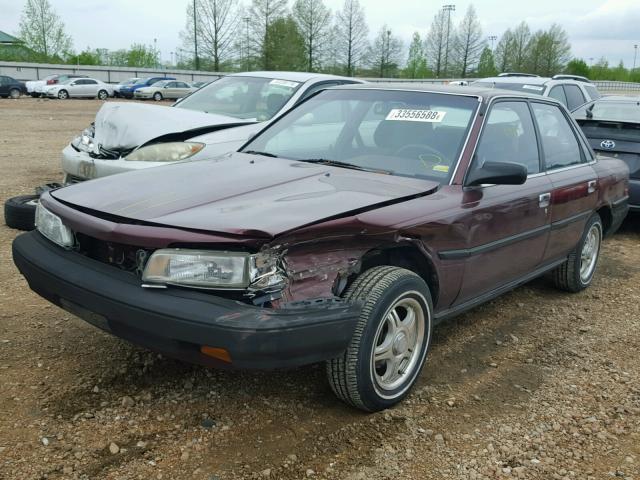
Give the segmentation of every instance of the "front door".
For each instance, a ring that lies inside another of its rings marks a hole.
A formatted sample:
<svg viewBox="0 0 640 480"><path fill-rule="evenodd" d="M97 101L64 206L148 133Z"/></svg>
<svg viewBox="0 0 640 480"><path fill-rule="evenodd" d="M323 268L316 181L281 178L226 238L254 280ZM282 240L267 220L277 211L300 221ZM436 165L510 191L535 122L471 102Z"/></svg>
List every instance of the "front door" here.
<svg viewBox="0 0 640 480"><path fill-rule="evenodd" d="M550 203L551 219L551 228L548 245L545 254L545 260L552 261L565 257L578 243L584 231L585 225L595 208L598 195L597 175L591 164L591 155L581 143L571 122L558 105L538 102L531 102L540 135L544 159L544 165L553 187Z"/></svg>
<svg viewBox="0 0 640 480"><path fill-rule="evenodd" d="M478 168L488 161L520 163L527 167L529 175L524 185L489 185L465 188L462 206L468 213L461 219L467 236L467 249L454 253L465 257L465 270L460 294L455 303L460 304L534 273L541 265L549 233L550 217L548 198L551 192L550 180L541 170L540 156L534 124L528 103L522 99L495 102L490 110L481 135L471 169Z"/></svg>

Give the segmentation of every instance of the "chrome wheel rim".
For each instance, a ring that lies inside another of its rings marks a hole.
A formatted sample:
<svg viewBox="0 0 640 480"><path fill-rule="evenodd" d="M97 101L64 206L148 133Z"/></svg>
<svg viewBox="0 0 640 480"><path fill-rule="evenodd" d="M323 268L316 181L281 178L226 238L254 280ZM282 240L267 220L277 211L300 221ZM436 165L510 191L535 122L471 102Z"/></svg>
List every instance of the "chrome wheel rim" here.
<svg viewBox="0 0 640 480"><path fill-rule="evenodd" d="M589 230L585 238L582 249L581 255L580 276L583 283L587 283L592 276L597 262L601 241L601 230L598 224L593 224Z"/></svg>
<svg viewBox="0 0 640 480"><path fill-rule="evenodd" d="M404 385L408 388L423 357L422 346L424 341L426 320L423 305L416 297L423 297L417 292L410 292L397 299L387 311L379 325L376 333L370 361L372 377L379 394L384 396ZM402 394L406 388L392 395L396 396Z"/></svg>
<svg viewBox="0 0 640 480"><path fill-rule="evenodd" d="M20 96L20 92L14 89L10 91L10 97L14 99L18 98Z"/></svg>

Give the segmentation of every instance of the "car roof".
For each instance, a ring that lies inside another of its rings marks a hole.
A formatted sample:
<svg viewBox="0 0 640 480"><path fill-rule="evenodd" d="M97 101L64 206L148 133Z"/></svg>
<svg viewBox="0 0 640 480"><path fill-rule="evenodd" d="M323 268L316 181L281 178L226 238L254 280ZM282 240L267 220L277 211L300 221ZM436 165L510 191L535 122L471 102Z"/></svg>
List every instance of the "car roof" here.
<svg viewBox="0 0 640 480"><path fill-rule="evenodd" d="M241 72L232 74L228 76L242 76L266 78L270 78L298 82L303 83L312 80L328 80L335 79L348 80L362 82L362 80L359 80L348 77L326 74L303 72L273 71L258 71L254 72Z"/></svg>
<svg viewBox="0 0 640 480"><path fill-rule="evenodd" d="M556 100L541 97L537 94L522 91L516 91L474 86L429 85L422 84L418 85L412 83L402 82L380 82L378 83L352 84L333 87L330 90L341 89L353 89L394 90L423 92L453 94L479 97L488 100L494 97L502 97L504 96L522 98L529 98L536 101L545 100Z"/></svg>
<svg viewBox="0 0 640 480"><path fill-rule="evenodd" d="M518 83L536 85L543 85L552 80L551 78L547 77L529 77L507 76L501 77L491 77L483 78L476 80L479 82L508 83Z"/></svg>

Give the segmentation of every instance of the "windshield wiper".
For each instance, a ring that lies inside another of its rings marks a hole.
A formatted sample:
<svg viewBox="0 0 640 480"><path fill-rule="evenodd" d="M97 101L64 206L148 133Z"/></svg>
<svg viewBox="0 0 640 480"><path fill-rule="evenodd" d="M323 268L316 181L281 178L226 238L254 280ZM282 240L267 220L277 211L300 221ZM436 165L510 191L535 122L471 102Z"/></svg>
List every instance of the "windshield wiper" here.
<svg viewBox="0 0 640 480"><path fill-rule="evenodd" d="M251 150L248 150L240 152L243 153L257 155L269 157L273 158L277 158L278 156L272 153L268 152Z"/></svg>
<svg viewBox="0 0 640 480"><path fill-rule="evenodd" d="M335 160L320 158L314 159L301 159L297 161L309 163L314 163L338 167L371 172L386 174L391 174L392 172L388 170L373 168L369 168L356 165L345 162Z"/></svg>

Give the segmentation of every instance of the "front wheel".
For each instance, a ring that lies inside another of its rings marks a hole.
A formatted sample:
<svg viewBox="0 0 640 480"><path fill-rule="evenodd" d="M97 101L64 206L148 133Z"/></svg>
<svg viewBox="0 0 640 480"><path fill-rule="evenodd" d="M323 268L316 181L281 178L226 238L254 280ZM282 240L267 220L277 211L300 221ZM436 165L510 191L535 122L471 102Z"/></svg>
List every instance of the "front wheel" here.
<svg viewBox="0 0 640 480"><path fill-rule="evenodd" d="M67 91L65 90L60 90L57 96L58 96L58 98L62 100L67 99L68 99L69 95Z"/></svg>
<svg viewBox="0 0 640 480"><path fill-rule="evenodd" d="M100 90L97 95L97 98L100 100L106 100L109 96L108 92L105 90Z"/></svg>
<svg viewBox="0 0 640 480"><path fill-rule="evenodd" d="M422 278L408 270L391 266L371 268L358 277L345 293L345 300L362 303L362 309L354 334L348 347L342 355L327 362L327 376L334 393L343 401L357 408L370 412L386 409L401 401L415 383L425 361L431 338L433 309L429 288Z"/></svg>
<svg viewBox="0 0 640 480"><path fill-rule="evenodd" d="M563 290L574 293L578 292L587 288L591 283L596 270L598 260L603 236L603 226L600 216L595 212L587 222L584 232L577 246L570 254L566 261L552 272L554 282L557 287Z"/></svg>
<svg viewBox="0 0 640 480"><path fill-rule="evenodd" d="M163 100L163 97L161 93L160 92L156 92L153 96L153 98L155 101L159 101Z"/></svg>
<svg viewBox="0 0 640 480"><path fill-rule="evenodd" d="M16 88L9 90L9 97L13 99L16 99L20 97L21 93L19 89L14 89Z"/></svg>

